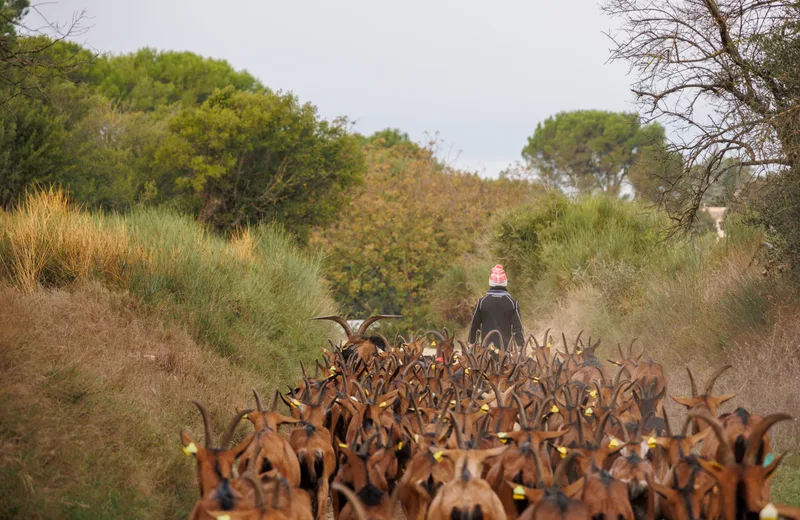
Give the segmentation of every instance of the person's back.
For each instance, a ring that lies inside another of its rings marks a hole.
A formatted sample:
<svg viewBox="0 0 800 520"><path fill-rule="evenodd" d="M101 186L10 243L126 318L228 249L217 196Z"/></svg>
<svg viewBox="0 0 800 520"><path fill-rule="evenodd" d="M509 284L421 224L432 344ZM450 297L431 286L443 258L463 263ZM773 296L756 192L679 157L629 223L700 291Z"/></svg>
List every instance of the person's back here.
<svg viewBox="0 0 800 520"><path fill-rule="evenodd" d="M518 303L511 296L507 290L507 278L503 270L502 265L498 264L492 270L489 282L490 286L488 293L478 301L473 316L468 339L470 343L475 343L477 339L477 332L481 331L481 338L485 339L491 331L497 330L502 338L502 345L498 345L499 339L495 336L488 340L492 343L505 349L512 336L518 346L524 344L524 334L521 322Z"/></svg>

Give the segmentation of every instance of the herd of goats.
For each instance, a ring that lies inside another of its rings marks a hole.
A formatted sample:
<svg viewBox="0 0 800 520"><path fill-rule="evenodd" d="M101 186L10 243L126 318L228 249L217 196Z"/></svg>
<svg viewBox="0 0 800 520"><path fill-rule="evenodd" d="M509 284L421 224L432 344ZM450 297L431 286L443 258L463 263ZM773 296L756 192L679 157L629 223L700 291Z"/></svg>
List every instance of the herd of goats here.
<svg viewBox="0 0 800 520"><path fill-rule="evenodd" d="M786 414L758 415L742 408L720 415L718 407L736 395L713 395L715 381L729 366L719 369L700 392L690 368L691 396L670 396L689 411L681 427L671 425L664 407L667 385L662 365L618 346L619 357L606 364L595 355L599 342L577 340L570 346L563 335L557 346L547 332L541 343L532 336L524 346L495 347L491 333L480 345L457 344L446 330L391 342L380 334L366 336L367 327L385 316L371 316L355 332L341 316L324 316L340 324L349 339L336 345L330 341L313 373L302 366L302 380L285 395L277 390L268 409L254 388L255 409L239 410L217 445L208 411L196 401L205 429L204 445L181 431L184 452L196 458L200 498L190 515L192 519L324 520L331 509L334 520L395 520L401 507L407 520L638 520L660 518L671 520L715 519L734 520L800 518L800 510L770 502L770 483L783 456L771 453L770 427L791 418ZM253 431L231 448L238 424L250 421ZM279 412L279 399L289 411ZM288 436L279 430L287 424Z"/></svg>

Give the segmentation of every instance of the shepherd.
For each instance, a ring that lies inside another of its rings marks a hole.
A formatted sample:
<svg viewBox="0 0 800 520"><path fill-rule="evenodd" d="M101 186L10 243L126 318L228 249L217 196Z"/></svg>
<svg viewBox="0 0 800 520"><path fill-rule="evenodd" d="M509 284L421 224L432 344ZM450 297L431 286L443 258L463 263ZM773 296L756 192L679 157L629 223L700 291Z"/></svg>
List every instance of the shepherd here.
<svg viewBox="0 0 800 520"><path fill-rule="evenodd" d="M483 339L487 339L487 335L496 330L500 337L495 332L490 340L490 344L494 344L496 348L506 349L512 336L518 346L524 345L524 334L517 301L510 295L507 289L507 278L502 265L497 264L492 269L489 281L489 289L486 295L478 300L473 316L468 339L473 344L477 342L477 334L479 330ZM501 341L503 345L498 345Z"/></svg>

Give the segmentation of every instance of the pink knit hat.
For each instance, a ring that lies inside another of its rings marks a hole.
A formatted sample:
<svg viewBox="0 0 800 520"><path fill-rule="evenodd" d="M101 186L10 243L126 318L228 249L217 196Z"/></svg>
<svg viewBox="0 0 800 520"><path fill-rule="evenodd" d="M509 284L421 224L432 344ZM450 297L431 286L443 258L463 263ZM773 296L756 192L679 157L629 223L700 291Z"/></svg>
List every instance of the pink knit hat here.
<svg viewBox="0 0 800 520"><path fill-rule="evenodd" d="M492 269L491 275L489 281L489 285L493 287L499 286L500 287L506 287L507 283L507 278L502 265L498 264Z"/></svg>

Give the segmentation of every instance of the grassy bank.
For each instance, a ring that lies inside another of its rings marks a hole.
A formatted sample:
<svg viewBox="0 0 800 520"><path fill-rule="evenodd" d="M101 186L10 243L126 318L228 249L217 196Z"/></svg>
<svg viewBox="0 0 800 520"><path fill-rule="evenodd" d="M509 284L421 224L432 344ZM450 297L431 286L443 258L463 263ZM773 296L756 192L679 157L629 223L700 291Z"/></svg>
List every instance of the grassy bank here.
<svg viewBox="0 0 800 520"><path fill-rule="evenodd" d="M317 260L304 256L280 230L265 228L244 231L229 241L208 233L191 220L161 210L139 210L125 216L91 215L71 207L61 193L51 192L30 196L16 212L0 215L0 309L0 379L0 440L3 445L0 473L0 516L35 518L184 517L196 498L193 463L180 452L177 434L183 426L202 437L200 416L188 400L197 399L207 404L220 432L236 406L248 401L252 385L267 393L277 385L296 380L298 359L312 359L328 328L308 321L308 317L335 309L321 281Z"/></svg>

